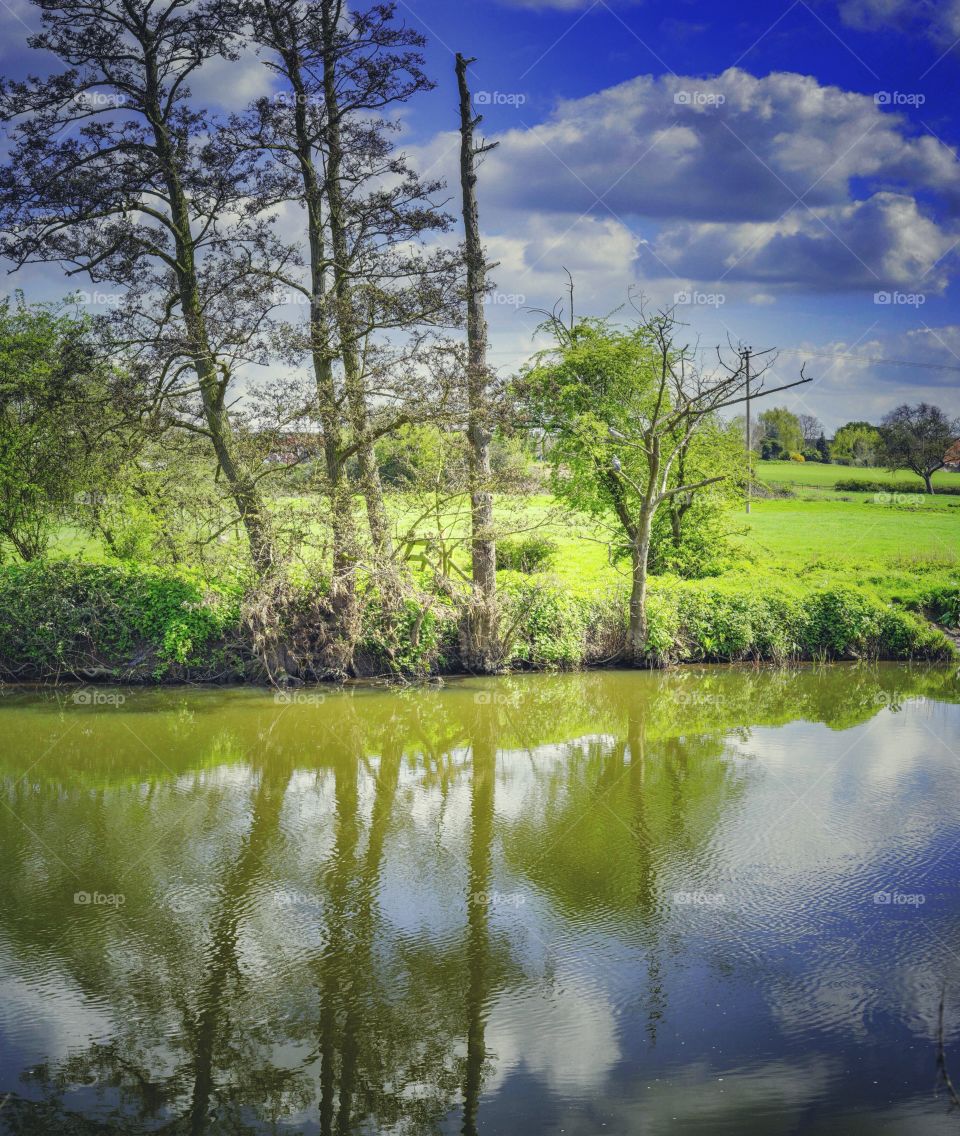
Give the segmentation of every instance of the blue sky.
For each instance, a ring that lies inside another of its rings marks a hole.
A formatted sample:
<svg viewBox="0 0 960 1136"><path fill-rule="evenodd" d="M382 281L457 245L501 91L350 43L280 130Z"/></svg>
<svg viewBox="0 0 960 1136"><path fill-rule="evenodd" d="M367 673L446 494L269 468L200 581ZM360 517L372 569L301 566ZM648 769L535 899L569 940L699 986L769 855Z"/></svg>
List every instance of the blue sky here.
<svg viewBox="0 0 960 1136"><path fill-rule="evenodd" d="M535 308L549 307L564 291L564 267L574 273L580 311L604 315L624 303L629 288L639 288L656 304L673 303L704 347L727 339L783 348L775 377L789 382L806 353L816 383L785 401L833 426L852 417L876 419L897 402L926 398L960 414L960 318L957 277L960 266L960 109L960 0L938 4L888 0L790 0L753 4L591 0L400 0L397 15L426 34L428 69L438 87L403 111L403 144L424 170L447 175L456 206L456 111L452 51L477 56L470 78L487 135L501 143L480 172L481 219L492 258L499 261L489 311L495 364L510 371L534 348ZM226 77L212 72L199 93L209 100L234 105L272 88L264 67L251 58ZM25 23L35 27L35 13L21 0L0 8L0 65L9 73L25 67ZM54 295L63 282L48 268L28 279L31 290Z"/></svg>

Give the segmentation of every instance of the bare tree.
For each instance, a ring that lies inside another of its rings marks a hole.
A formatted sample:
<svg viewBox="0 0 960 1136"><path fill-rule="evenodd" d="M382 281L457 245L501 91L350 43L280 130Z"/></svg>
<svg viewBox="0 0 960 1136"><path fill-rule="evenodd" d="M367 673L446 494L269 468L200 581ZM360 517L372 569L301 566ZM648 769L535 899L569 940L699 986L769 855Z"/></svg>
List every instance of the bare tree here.
<svg viewBox="0 0 960 1136"><path fill-rule="evenodd" d="M470 466L472 584L474 593L470 664L485 669L491 666L495 653L496 621L496 558L490 454L489 394L490 374L487 359L487 325L484 308L486 298L488 266L480 235L477 196L477 159L494 148L498 143L475 142L475 131L482 121L482 115L474 115L466 71L473 61L458 53L455 64L459 94L460 130L460 172L465 243L467 331L468 349L467 374L467 437L469 444Z"/></svg>

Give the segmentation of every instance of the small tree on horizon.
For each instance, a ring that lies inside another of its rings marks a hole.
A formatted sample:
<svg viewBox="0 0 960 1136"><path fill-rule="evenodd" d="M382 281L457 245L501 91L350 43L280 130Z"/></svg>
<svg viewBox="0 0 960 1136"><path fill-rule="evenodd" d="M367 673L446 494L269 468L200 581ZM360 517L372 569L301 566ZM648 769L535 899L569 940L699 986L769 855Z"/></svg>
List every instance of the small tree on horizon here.
<svg viewBox="0 0 960 1136"><path fill-rule="evenodd" d="M922 402L913 406L903 404L887 414L882 421L880 429L884 459L892 473L902 469L910 470L923 478L928 494L935 494L931 476L946 464L948 452L960 433L960 420L950 418L940 407Z"/></svg>

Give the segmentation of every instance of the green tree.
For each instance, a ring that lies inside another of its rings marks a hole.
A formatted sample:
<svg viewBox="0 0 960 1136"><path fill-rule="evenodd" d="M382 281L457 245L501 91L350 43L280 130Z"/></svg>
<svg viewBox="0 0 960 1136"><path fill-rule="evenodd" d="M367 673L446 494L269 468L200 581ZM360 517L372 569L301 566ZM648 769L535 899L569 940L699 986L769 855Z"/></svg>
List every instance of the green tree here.
<svg viewBox="0 0 960 1136"><path fill-rule="evenodd" d="M892 472L907 468L922 477L928 493L933 494L932 474L946 465L946 455L960 433L960 421L949 418L941 408L921 402L915 406L901 405L884 417L880 430L883 457Z"/></svg>
<svg viewBox="0 0 960 1136"><path fill-rule="evenodd" d="M53 527L72 511L78 496L90 492L98 466L104 461L109 425L113 375L97 353L88 321L75 318L62 307L26 305L21 295L11 304L8 299L0 306L0 540L11 545L23 560L32 560L45 552Z"/></svg>
<svg viewBox="0 0 960 1136"><path fill-rule="evenodd" d="M540 354L524 372L517 391L529 406L531 425L545 429L554 441L548 453L554 490L568 505L613 523L615 544L628 547L631 561L630 623L625 654L628 661L638 666L645 659L647 634L646 596L653 528L658 509L673 499L695 493L724 479L723 472L681 479L676 473L694 438L712 420L714 411L737 402L745 381L741 368L723 369L718 377L697 373L686 350L674 344L676 325L671 313L660 313L624 330L600 320L584 319L567 328L555 317L549 322L557 338L557 348Z"/></svg>
<svg viewBox="0 0 960 1136"><path fill-rule="evenodd" d="M720 474L723 479L696 492L672 496L654 520L650 566L653 573L671 572L687 577L695 578L719 573L730 550L730 506L744 488L746 457L742 427L713 415L705 417L700 429L679 452L672 479L676 486Z"/></svg>
<svg viewBox="0 0 960 1136"><path fill-rule="evenodd" d="M804 435L800 419L785 407L775 407L762 412L759 417L762 430L760 446L762 455L776 458L802 451L804 443Z"/></svg>
<svg viewBox="0 0 960 1136"><path fill-rule="evenodd" d="M878 464L882 439L878 429L866 422L854 421L846 424L837 430L830 449L830 455L833 461L839 464L866 467Z"/></svg>

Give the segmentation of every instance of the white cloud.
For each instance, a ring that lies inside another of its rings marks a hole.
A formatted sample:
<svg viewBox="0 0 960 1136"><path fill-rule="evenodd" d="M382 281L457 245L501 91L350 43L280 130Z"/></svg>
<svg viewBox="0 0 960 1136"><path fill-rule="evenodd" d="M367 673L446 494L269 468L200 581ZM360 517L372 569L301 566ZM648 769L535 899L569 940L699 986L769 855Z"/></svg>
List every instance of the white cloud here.
<svg viewBox="0 0 960 1136"><path fill-rule="evenodd" d="M903 288L941 292L948 282L949 257L960 233L939 226L921 211L912 196L880 192L866 200L811 210L799 205L774 222L731 224L712 222L696 224L682 223L666 228L654 244L649 270L656 275L658 266L668 266L670 275L682 274L704 280L748 280L789 287L828 290Z"/></svg>
<svg viewBox="0 0 960 1136"><path fill-rule="evenodd" d="M843 0L839 5L839 12L843 21L849 26L865 30L888 28L900 30L918 29L938 43L953 47L960 36L960 0L863 0Z"/></svg>
<svg viewBox="0 0 960 1136"><path fill-rule="evenodd" d="M713 79L641 76L589 96L560 102L552 116L540 125L507 130L483 171L486 198L514 209L545 208L578 212L595 208L598 197L616 216L727 221L775 220L800 197L813 209L850 202L854 180L867 183L873 191L929 189L951 201L960 201L960 170L954 152L931 136L912 134L903 115L882 109L870 96L821 85L814 77L780 72L760 79L738 69L730 69Z"/></svg>

